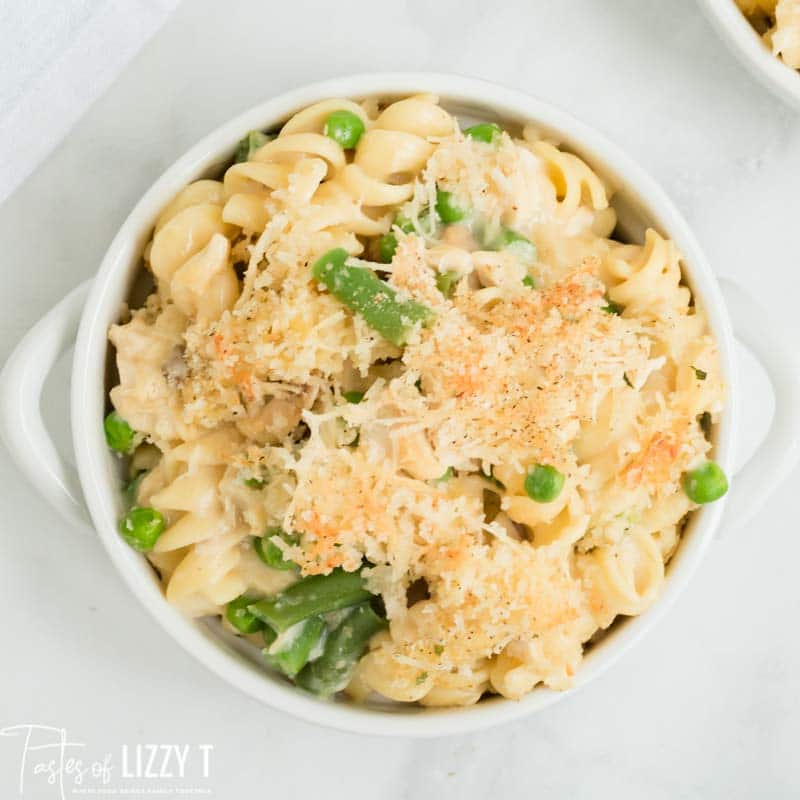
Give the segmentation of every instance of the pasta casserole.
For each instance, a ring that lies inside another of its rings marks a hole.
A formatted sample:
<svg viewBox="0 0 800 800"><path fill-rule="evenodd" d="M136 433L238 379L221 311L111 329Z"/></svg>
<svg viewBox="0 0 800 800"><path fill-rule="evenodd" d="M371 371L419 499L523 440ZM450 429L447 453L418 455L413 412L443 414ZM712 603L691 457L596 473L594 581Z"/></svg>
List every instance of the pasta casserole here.
<svg viewBox="0 0 800 800"><path fill-rule="evenodd" d="M651 229L638 244L618 241L609 187L584 161L530 127L504 129L492 121L462 129L434 96L422 94L389 101L329 99L297 112L279 130L248 133L222 179L192 182L162 211L143 257L154 288L143 304L110 330L118 371L104 428L110 447L126 457L128 510L119 525L123 538L146 555L163 583L166 598L191 617L212 616L262 650L265 663L307 690L326 697L343 690L358 701L371 695L432 706L471 705L490 692L517 699L538 686L569 688L587 646L621 615L639 615L655 600L691 510L726 493L726 477L710 456L712 427L724 405L718 352L702 309L683 281L677 246Z"/></svg>
<svg viewBox="0 0 800 800"><path fill-rule="evenodd" d="M800 0L736 0L739 8L773 53L789 66L795 69L800 69Z"/></svg>

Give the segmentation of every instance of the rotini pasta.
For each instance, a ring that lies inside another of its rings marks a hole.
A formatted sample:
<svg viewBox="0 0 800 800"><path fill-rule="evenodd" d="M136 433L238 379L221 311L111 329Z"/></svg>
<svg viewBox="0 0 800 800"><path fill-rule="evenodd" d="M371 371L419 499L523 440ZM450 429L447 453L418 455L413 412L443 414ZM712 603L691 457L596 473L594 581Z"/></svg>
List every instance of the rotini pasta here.
<svg viewBox="0 0 800 800"><path fill-rule="evenodd" d="M761 36L774 55L794 69L800 69L800 0L736 0L737 4L750 23Z"/></svg>
<svg viewBox="0 0 800 800"><path fill-rule="evenodd" d="M267 664L323 696L345 688L357 700L377 692L390 700L434 706L473 704L489 692L516 699L540 685L568 688L588 642L621 615L642 614L656 599L688 513L725 493L725 476L709 458L709 429L724 406L717 347L681 273L681 255L672 242L649 229L642 244L617 242L609 187L583 160L525 127L517 138L490 123L463 130L430 94L383 103L331 98L298 112L276 134L250 133L220 180L200 180L185 188L160 216L143 258L155 285L146 303L110 331L119 373L105 425L110 446L129 456L131 509L121 523L121 534L158 570L168 600L192 616L218 615L235 631L262 647Z"/></svg>

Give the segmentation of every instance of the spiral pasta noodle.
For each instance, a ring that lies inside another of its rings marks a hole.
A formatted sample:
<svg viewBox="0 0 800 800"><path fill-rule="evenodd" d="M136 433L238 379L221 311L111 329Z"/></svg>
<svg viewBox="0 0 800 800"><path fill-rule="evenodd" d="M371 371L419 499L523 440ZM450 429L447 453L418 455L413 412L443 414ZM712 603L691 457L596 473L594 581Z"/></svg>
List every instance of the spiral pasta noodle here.
<svg viewBox="0 0 800 800"><path fill-rule="evenodd" d="M738 6L775 56L794 69L800 69L800 2L796 0L736 0Z"/></svg>

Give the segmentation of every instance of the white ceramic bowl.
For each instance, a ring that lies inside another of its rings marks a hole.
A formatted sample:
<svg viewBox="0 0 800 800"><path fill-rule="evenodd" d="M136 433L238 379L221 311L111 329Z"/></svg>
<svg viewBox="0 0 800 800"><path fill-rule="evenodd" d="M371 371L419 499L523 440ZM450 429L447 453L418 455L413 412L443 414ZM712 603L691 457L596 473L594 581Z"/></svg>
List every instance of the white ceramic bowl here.
<svg viewBox="0 0 800 800"><path fill-rule="evenodd" d="M739 59L763 85L789 103L800 109L800 72L789 67L773 55L758 33L744 16L734 0L700 0L706 16Z"/></svg>
<svg viewBox="0 0 800 800"><path fill-rule="evenodd" d="M726 287L727 303L687 225L658 186L610 142L566 114L524 94L488 83L456 76L431 74L373 74L338 79L295 90L263 103L210 134L166 171L138 203L113 241L94 281L73 291L28 333L8 362L0 379L0 423L7 444L22 468L48 500L69 519L86 521L81 493L95 527L118 570L137 597L174 639L225 680L261 701L306 720L346 730L378 734L430 736L466 732L527 715L566 695L539 688L518 702L495 697L468 708L440 709L394 706L359 706L346 701L322 702L267 672L232 642L221 637L218 626L187 619L166 602L150 565L120 539L115 524L122 511L116 458L106 448L102 426L106 389L107 329L117 318L141 262L141 253L161 209L184 185L203 176L215 175L231 157L237 140L249 129L273 127L299 109L326 97L390 97L425 91L439 94L445 107L463 117L496 120L510 124L533 121L585 158L617 188L617 207L625 234L639 238L646 224L673 238L685 256L685 277L705 309L720 348L723 373L730 396L716 434L716 460L731 475L740 385L734 372L732 314L737 332L756 352L773 380L777 401L776 423L757 454L734 483L727 520L742 521L755 510L750 498L765 497L795 460L800 432L800 389L779 346L779 337L770 338L763 328L764 315L753 313L753 303L734 286ZM587 654L574 686L579 689L611 664L657 620L683 590L723 518L723 501L697 510L671 563L662 595L646 614L617 624ZM71 344L79 322L71 384L72 428L79 479L56 451L38 413L43 381L59 354Z"/></svg>

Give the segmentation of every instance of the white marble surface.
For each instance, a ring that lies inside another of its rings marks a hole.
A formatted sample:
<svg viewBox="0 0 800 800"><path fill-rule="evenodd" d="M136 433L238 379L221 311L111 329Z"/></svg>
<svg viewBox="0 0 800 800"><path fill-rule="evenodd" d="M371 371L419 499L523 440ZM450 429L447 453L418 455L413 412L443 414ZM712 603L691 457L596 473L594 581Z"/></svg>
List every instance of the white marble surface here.
<svg viewBox="0 0 800 800"><path fill-rule="evenodd" d="M0 202L6 199L63 138L85 111L113 82L125 66L177 6L178 0L27 0L22 4L0 5L0 51L3 55L0 73Z"/></svg>
<svg viewBox="0 0 800 800"><path fill-rule="evenodd" d="M98 541L69 529L41 502L0 450L0 597L5 632L0 669L0 727L31 722L67 728L90 760L111 751L118 771L121 744L214 744L208 779L143 784L208 788L214 797L449 798L511 797L734 798L800 796L800 640L796 631L800 542L795 506L800 470L778 489L766 510L743 532L715 544L685 595L654 633L612 671L578 694L526 721L476 735L426 742L358 737L316 728L257 705L207 672L158 629L119 581ZM660 180L691 222L716 271L741 281L798 343L800 117L756 85L720 43L691 0L663 3L638 0L523 0L500 3L460 0L331 3L195 0L185 3L35 174L0 209L0 357L5 357L24 331L71 287L94 272L108 242L137 197L171 161L208 130L262 98L311 80L363 70L416 69L451 70L504 82L561 105L615 139ZM17 797L18 744L0 737L0 797ZM49 383L48 415L64 436L66 371L62 368ZM748 407L747 433L752 441L769 412L769 401L755 394ZM25 797L57 797L57 787L27 785Z"/></svg>

